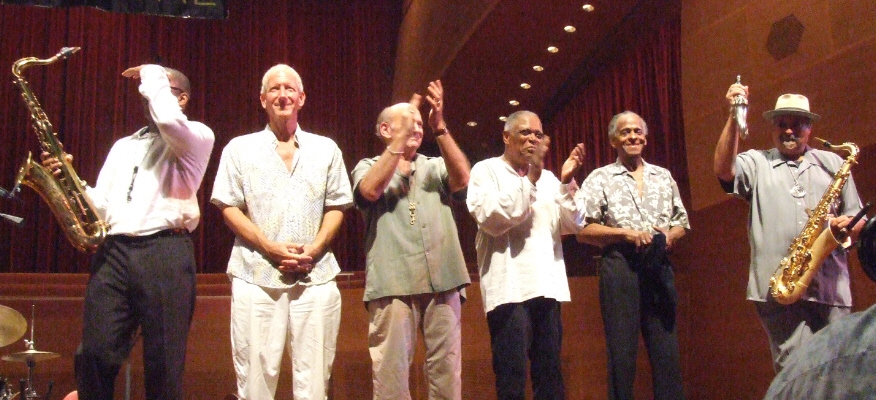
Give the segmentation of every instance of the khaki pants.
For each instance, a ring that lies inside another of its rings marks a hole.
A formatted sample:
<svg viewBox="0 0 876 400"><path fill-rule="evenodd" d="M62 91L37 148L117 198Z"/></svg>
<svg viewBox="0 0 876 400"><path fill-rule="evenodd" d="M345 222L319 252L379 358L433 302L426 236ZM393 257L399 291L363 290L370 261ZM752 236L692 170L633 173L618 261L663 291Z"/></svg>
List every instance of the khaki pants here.
<svg viewBox="0 0 876 400"><path fill-rule="evenodd" d="M372 361L374 399L386 400L411 399L409 384L409 372L413 359L418 329L423 332L426 350L425 371L428 381L429 399L461 399L461 320L460 297L457 289L440 293L395 297L386 297L369 301L368 308L371 318L369 328L369 349Z"/></svg>

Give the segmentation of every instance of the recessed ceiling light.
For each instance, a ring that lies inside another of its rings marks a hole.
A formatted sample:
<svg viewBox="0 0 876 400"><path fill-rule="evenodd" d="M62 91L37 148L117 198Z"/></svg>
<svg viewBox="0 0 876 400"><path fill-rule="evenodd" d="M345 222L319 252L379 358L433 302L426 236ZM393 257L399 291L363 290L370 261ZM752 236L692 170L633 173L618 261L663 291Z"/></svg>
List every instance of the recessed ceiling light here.
<svg viewBox="0 0 876 400"><path fill-rule="evenodd" d="M564 30L569 33L572 33L576 31L576 28L573 26L569 25L564 27Z"/></svg>
<svg viewBox="0 0 876 400"><path fill-rule="evenodd" d="M467 124L469 127L473 127L477 126L477 122L475 121L471 121L467 122Z"/></svg>
<svg viewBox="0 0 876 400"><path fill-rule="evenodd" d="M554 46L551 46L547 48L547 52L548 51L551 53L556 53L560 50L558 48Z"/></svg>
<svg viewBox="0 0 876 400"><path fill-rule="evenodd" d="M521 83L520 86L521 88L526 89L530 89L531 87L531 85L527 83Z"/></svg>
<svg viewBox="0 0 876 400"><path fill-rule="evenodd" d="M587 12L591 12L595 9L593 5L589 4L584 4L582 8L583 8L583 10Z"/></svg>
<svg viewBox="0 0 876 400"><path fill-rule="evenodd" d="M535 72L540 72L544 70L544 68L543 67L539 65L535 65L534 67L533 65L533 70L537 71Z"/></svg>
<svg viewBox="0 0 876 400"><path fill-rule="evenodd" d="M513 106L518 106L520 103L516 100L511 100L510 99L509 104Z"/></svg>
<svg viewBox="0 0 876 400"><path fill-rule="evenodd" d="M507 117L505 116L500 116L499 119L500 121L505 122L507 121Z"/></svg>

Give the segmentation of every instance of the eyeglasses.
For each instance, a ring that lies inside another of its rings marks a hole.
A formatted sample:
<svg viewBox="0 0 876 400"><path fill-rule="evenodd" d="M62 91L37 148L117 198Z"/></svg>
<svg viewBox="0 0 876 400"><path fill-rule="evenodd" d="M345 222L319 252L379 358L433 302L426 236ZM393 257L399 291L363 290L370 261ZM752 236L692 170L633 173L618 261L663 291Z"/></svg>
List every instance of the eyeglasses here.
<svg viewBox="0 0 876 400"><path fill-rule="evenodd" d="M534 130L526 129L518 131L518 135L519 135L523 137L528 137L533 134L535 138L539 140L543 140L546 135L543 132Z"/></svg>
<svg viewBox="0 0 876 400"><path fill-rule="evenodd" d="M807 129L811 127L811 122L807 120L803 119L795 119L791 120L779 120L775 122L776 126L782 130L793 129L791 130Z"/></svg>

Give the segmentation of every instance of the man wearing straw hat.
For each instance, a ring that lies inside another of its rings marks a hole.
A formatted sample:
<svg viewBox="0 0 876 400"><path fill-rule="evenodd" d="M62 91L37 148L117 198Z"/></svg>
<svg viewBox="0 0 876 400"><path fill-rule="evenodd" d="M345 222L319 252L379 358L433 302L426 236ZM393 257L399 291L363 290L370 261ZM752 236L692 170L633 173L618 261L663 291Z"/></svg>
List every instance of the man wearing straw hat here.
<svg viewBox="0 0 876 400"><path fill-rule="evenodd" d="M770 279L787 253L789 246L808 221L807 210L815 207L843 163L843 158L832 152L814 149L808 145L813 124L821 117L811 112L808 99L801 94L784 94L778 98L774 109L763 114L773 125L774 148L767 150L753 149L738 153L740 130L739 123L732 115L728 118L717 145L714 157L714 170L725 192L749 202L749 238L751 256L747 298L753 302L768 336L775 370L780 371L791 353L827 324L850 312L851 302L847 256L848 241L829 254L801 300L789 305L780 305L769 294ZM830 214L837 216L829 221L830 228L835 236L850 223L851 217L862 208L853 180L850 176ZM737 83L730 86L726 96L731 105L735 95L749 96L748 87ZM852 231L852 241L863 224L858 224Z"/></svg>

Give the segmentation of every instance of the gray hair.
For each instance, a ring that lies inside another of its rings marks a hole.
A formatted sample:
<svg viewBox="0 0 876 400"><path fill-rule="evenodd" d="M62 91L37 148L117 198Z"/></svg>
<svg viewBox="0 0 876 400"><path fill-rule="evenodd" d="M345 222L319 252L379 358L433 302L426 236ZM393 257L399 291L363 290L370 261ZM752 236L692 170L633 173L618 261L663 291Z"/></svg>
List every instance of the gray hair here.
<svg viewBox="0 0 876 400"><path fill-rule="evenodd" d="M264 75L262 79L261 84L260 93L263 94L267 93L268 87L268 82L271 76L276 73L282 71L289 73L292 77L294 82L297 84L296 87L299 92L304 92L303 83L301 78L297 71L288 65L284 64L277 64L269 69Z"/></svg>
<svg viewBox="0 0 876 400"><path fill-rule="evenodd" d="M648 136L648 131L647 124L641 116L634 112L627 110L615 115L614 115L610 122L608 126L608 134L609 138L615 137L617 132L616 132L618 121L621 117L629 115L635 115L641 122L644 136Z"/></svg>
<svg viewBox="0 0 876 400"><path fill-rule="evenodd" d="M520 110L522 111L517 111L509 115L506 119L504 127L504 131L510 131L516 124L519 120L525 117L532 117L530 116L539 117L533 112L525 110Z"/></svg>

